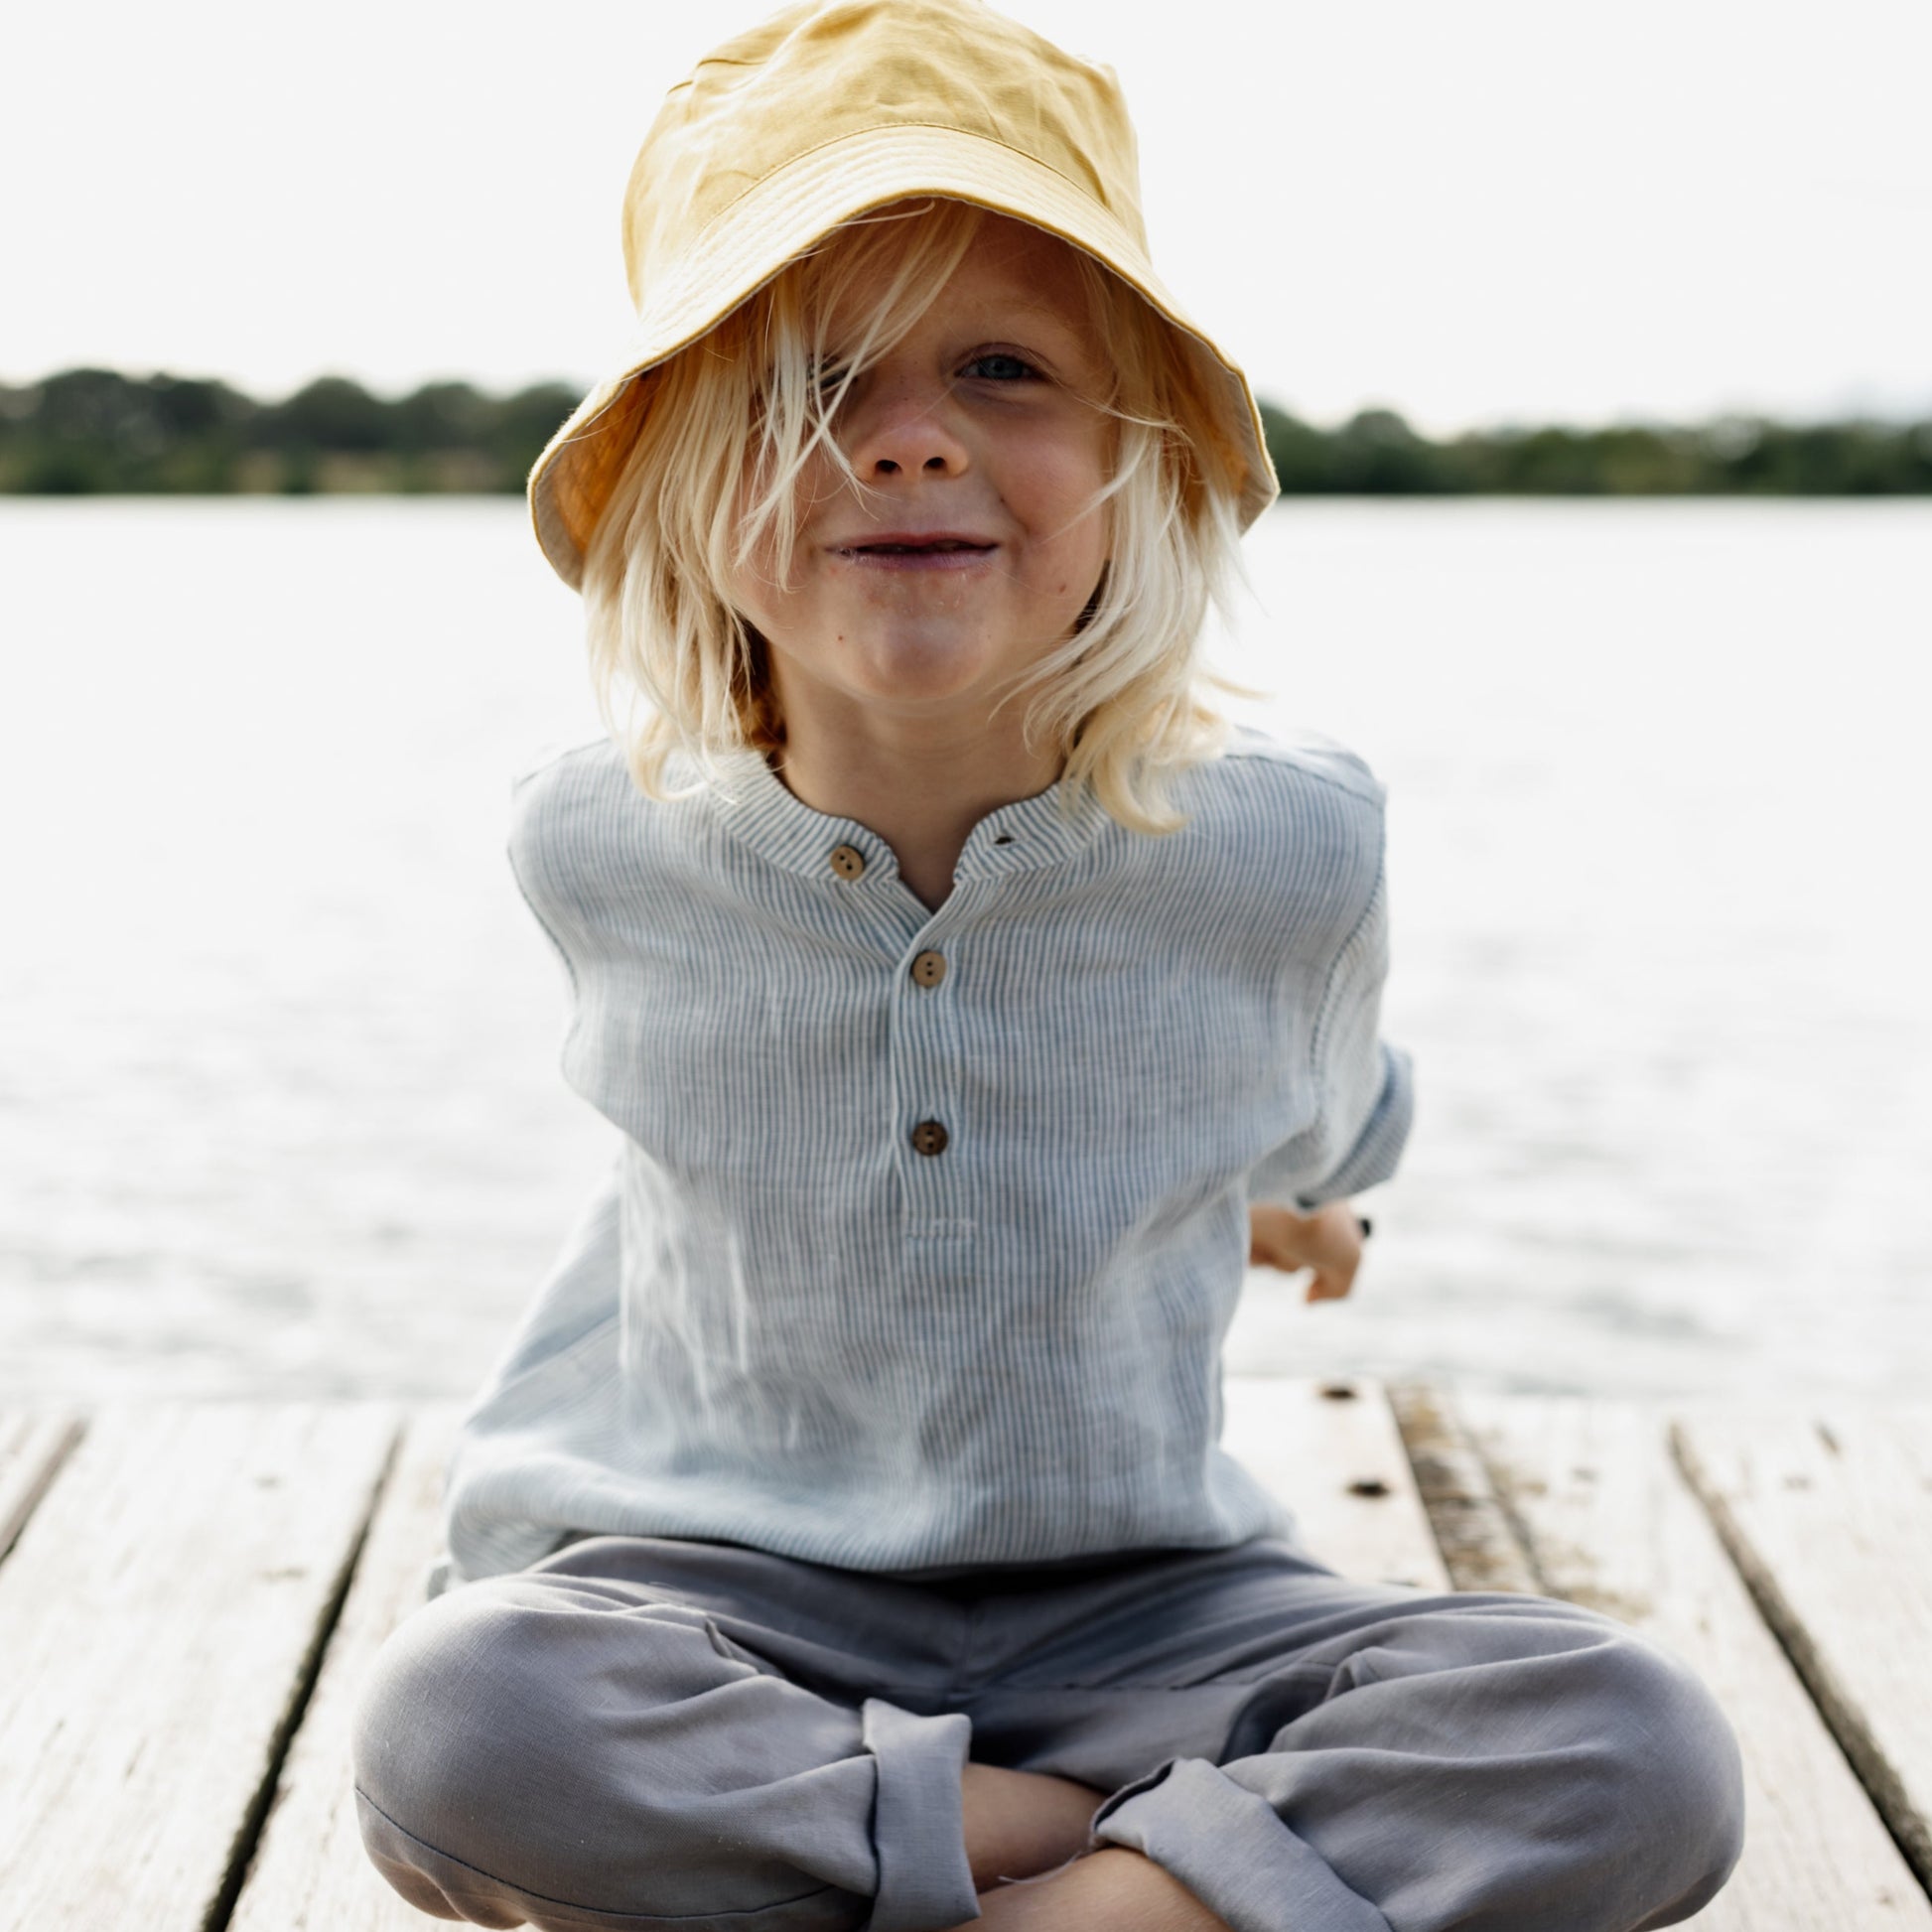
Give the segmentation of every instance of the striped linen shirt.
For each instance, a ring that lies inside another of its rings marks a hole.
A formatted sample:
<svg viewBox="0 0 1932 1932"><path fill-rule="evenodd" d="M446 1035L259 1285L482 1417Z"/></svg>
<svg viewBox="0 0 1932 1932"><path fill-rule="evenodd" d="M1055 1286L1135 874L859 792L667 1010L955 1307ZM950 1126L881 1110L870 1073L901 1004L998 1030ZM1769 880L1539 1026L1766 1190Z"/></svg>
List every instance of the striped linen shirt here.
<svg viewBox="0 0 1932 1932"><path fill-rule="evenodd" d="M1220 1349L1245 1274L1251 1200L1313 1203L1357 1192L1392 1173L1410 1126L1410 1064L1377 1035L1386 953L1382 790L1358 758L1321 740L1288 745L1239 728L1222 756L1179 774L1172 796L1190 823L1168 837L1130 832L1065 784L995 810L975 824L936 911L915 897L876 832L800 802L756 752L729 758L726 784L678 801L646 800L608 741L561 754L516 783L509 854L520 887L567 968L572 1008L562 1064L568 1083L622 1131L619 1156L463 1422L445 1487L447 1554L431 1569L430 1591L533 1563L576 1535L607 1532L726 1541L861 1571L1038 1563L1127 1549L1220 1547L1296 1525L1220 1449Z"/></svg>

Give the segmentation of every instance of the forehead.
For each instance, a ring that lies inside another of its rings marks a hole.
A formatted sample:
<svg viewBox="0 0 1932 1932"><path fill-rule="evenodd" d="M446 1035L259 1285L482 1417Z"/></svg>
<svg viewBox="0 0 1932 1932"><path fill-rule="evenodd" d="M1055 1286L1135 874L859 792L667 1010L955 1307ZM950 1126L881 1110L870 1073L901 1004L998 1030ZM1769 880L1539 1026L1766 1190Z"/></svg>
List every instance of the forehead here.
<svg viewBox="0 0 1932 1932"><path fill-rule="evenodd" d="M961 267L977 288L998 292L1028 305L1047 309L1085 324L1087 317L1086 287L1076 250L1068 243L1029 224L998 216L989 216L982 224Z"/></svg>
<svg viewBox="0 0 1932 1932"><path fill-rule="evenodd" d="M954 270L932 296L926 313L966 323L989 310L1011 313L1084 337L1091 328L1089 296L1076 249L1034 225L988 211L981 215ZM914 255L928 238L929 215L909 215L884 223L861 269L834 297L827 320L837 329L889 299L909 255Z"/></svg>

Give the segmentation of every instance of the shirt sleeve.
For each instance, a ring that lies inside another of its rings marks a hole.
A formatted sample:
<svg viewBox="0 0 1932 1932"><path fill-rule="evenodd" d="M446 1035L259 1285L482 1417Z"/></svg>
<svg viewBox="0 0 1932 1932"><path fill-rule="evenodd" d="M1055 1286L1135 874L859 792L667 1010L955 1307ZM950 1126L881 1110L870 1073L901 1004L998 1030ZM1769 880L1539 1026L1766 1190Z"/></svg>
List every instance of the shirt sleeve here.
<svg viewBox="0 0 1932 1932"><path fill-rule="evenodd" d="M1366 906L1344 940L1328 974L1311 1035L1311 1068L1316 1102L1314 1125L1275 1150L1249 1173L1249 1200L1281 1202L1305 1209L1355 1193L1389 1178L1396 1171L1413 1118L1413 1079L1410 1055L1380 1038L1380 1002L1389 959L1385 873L1378 857L1375 882Z"/></svg>

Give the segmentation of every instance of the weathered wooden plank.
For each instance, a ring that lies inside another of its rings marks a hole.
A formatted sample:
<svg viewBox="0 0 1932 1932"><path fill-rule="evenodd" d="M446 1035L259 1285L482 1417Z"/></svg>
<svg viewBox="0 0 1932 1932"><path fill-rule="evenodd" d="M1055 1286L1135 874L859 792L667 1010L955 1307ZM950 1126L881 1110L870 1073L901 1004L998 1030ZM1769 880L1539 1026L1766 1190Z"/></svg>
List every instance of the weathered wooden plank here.
<svg viewBox="0 0 1932 1932"><path fill-rule="evenodd" d="M241 1889L229 1932L410 1932L433 1923L402 1901L377 1872L363 1851L356 1824L347 1739L355 1699L379 1646L396 1624L423 1603L427 1564L438 1542L442 1478L462 1409L451 1403L413 1412L299 1729L290 1747L262 1838Z"/></svg>
<svg viewBox="0 0 1932 1932"><path fill-rule="evenodd" d="M64 1460L83 1432L84 1420L77 1411L48 1410L0 1415L0 1559L5 1557Z"/></svg>
<svg viewBox="0 0 1932 1932"><path fill-rule="evenodd" d="M279 1755L336 1609L397 1428L386 1405L169 1404L98 1413L0 1571L0 1932L128 1925L146 1932L193 1932L221 1919Z"/></svg>
<svg viewBox="0 0 1932 1932"><path fill-rule="evenodd" d="M1583 1602L1628 1623L1690 1664L1713 1692L1738 1731L1746 1775L1747 1843L1742 1860L1723 1893L1688 1925L1718 1932L1932 1932L1932 1908L1733 1568L1711 1522L1671 1457L1665 1413L1654 1405L1560 1397L1508 1397L1468 1393L1455 1400L1550 1593Z"/></svg>
<svg viewBox="0 0 1932 1932"><path fill-rule="evenodd" d="M1876 1414L1832 1413L1816 1418L1715 1411L1681 1418L1672 1436L1684 1472L1706 1504L1733 1560L1922 1881L1932 1885L1932 1405L1905 1405Z"/></svg>
<svg viewBox="0 0 1932 1932"><path fill-rule="evenodd" d="M1432 1530L1454 1589L1540 1593L1542 1587L1494 1490L1483 1462L1443 1389L1420 1381L1389 1384L1387 1393Z"/></svg>
<svg viewBox="0 0 1932 1932"><path fill-rule="evenodd" d="M1393 1582L1438 1590L1450 1587L1381 1383L1365 1376L1326 1379L1247 1375L1226 1377L1223 1447L1293 1512L1310 1552L1343 1575L1367 1581Z"/></svg>

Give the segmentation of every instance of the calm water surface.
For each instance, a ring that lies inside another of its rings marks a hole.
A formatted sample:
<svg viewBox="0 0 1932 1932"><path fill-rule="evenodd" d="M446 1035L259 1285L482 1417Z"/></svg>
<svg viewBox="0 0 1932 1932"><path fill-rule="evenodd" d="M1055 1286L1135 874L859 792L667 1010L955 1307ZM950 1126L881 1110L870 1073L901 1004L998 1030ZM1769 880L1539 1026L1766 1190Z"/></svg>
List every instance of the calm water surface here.
<svg viewBox="0 0 1932 1932"><path fill-rule="evenodd" d="M1309 1309L1281 1276L1254 1277L1229 1345L1234 1367L1443 1373L1482 1386L1761 1399L1797 1392L1921 1398L1932 1357L1932 1069L1925 861L1932 769L1921 748L1932 504L1505 503L1296 504L1249 539L1255 593L1215 659L1272 695L1234 708L1259 723L1305 723L1352 743L1389 782L1395 950L1385 1030L1417 1053L1421 1108L1404 1173L1373 1196L1373 1261L1349 1302ZM594 732L572 598L548 579L515 502L0 502L0 823L7 883L0 968L0 1395L468 1393L487 1367L609 1153L612 1133L559 1079L563 985L501 856L508 776L538 751Z"/></svg>

